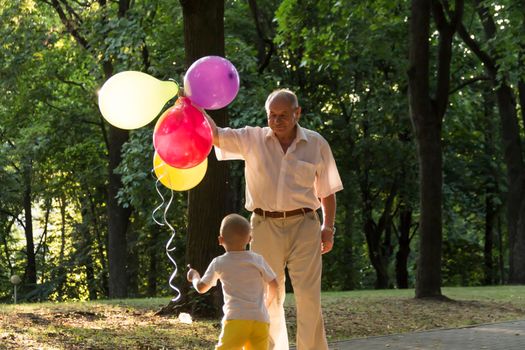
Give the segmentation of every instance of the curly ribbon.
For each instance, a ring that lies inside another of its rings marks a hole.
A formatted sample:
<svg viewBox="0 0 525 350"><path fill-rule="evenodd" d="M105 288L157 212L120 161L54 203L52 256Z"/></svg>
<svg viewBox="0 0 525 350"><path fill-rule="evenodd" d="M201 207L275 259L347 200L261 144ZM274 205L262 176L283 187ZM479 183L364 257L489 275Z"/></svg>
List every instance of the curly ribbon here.
<svg viewBox="0 0 525 350"><path fill-rule="evenodd" d="M156 181L155 186L156 190L162 201L162 203L153 210L152 214L152 218L155 223L161 226L167 226L171 232L171 236L168 241L165 247L166 253L169 259L174 265L174 270L169 279L169 285L176 293L176 297L172 298L171 301L175 302L179 300L181 296L180 290L174 285L173 281L176 276L178 271L178 267L176 262L170 253L176 249L176 246L170 247L176 235L176 231L174 227L168 222L167 218L167 214L174 197L173 191L174 190L170 189L171 193L170 198L165 206L166 201L159 188L161 184L160 181L163 176L166 176L166 173L159 177ZM158 221L155 217L156 212L161 209L165 205L163 213L163 222ZM158 168L166 164L162 161L158 166L153 168L152 171L153 172ZM170 180L168 175L168 181Z"/></svg>

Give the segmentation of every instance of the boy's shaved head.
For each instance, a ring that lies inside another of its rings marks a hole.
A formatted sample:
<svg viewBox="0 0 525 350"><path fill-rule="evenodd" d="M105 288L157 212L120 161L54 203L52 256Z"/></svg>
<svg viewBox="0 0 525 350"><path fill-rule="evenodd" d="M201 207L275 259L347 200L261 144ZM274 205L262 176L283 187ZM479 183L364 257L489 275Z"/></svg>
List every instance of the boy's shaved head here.
<svg viewBox="0 0 525 350"><path fill-rule="evenodd" d="M222 220L220 230L220 234L227 243L236 243L240 241L247 241L249 238L251 230L251 226L247 219L237 214L229 214Z"/></svg>

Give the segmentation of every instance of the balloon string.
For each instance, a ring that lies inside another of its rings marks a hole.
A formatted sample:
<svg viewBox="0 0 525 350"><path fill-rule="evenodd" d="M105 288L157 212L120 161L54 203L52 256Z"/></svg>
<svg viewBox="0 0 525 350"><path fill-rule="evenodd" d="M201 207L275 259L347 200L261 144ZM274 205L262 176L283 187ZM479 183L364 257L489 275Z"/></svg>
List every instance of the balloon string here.
<svg viewBox="0 0 525 350"><path fill-rule="evenodd" d="M163 213L163 222L158 221L155 217L156 212L160 210L164 205L166 201L159 188L160 186L160 180L165 176L165 172L157 179L155 184L155 188L162 201L160 205L155 208L152 213L152 218L154 222L161 226L167 226L171 232L171 236L168 241L165 247L166 253L169 259L174 266L174 270L169 279L169 285L176 293L176 297L172 298L171 301L175 302L180 299L181 293L179 289L174 285L173 281L177 274L178 270L178 266L175 260L170 253L176 249L176 246L170 247L176 235L176 231L174 227L168 222L167 218L167 214L174 197L173 191L174 190L170 189L171 193L170 198L165 207ZM153 172L159 167L163 166L165 162L161 162L161 163L153 168L152 171ZM168 175L168 177L168 183L170 180Z"/></svg>

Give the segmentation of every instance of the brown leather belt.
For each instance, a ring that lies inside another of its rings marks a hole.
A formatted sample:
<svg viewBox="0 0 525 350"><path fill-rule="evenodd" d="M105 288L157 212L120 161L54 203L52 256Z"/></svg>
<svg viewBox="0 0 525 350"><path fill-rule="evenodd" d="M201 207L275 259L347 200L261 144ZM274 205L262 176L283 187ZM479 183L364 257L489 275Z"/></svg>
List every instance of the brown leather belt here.
<svg viewBox="0 0 525 350"><path fill-rule="evenodd" d="M259 208L255 208L253 212L260 216L274 218L284 218L301 214L304 214L313 211L313 209L307 208L301 208L289 211L265 211Z"/></svg>

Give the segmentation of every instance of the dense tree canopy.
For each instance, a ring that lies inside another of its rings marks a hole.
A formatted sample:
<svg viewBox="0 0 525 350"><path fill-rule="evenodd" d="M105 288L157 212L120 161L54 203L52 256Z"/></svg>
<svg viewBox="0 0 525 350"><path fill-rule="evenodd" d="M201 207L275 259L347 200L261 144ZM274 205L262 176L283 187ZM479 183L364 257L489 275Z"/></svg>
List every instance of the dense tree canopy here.
<svg viewBox="0 0 525 350"><path fill-rule="evenodd" d="M10 301L10 275L22 275L22 297L31 300L97 299L112 296L172 295L167 281L173 269L164 251L171 231L156 224L151 215L161 202L151 170L153 153L152 134L155 122L124 134L103 120L97 105L97 91L108 77L123 70L140 70L162 80L173 79L180 84L187 66L182 3L164 0L108 1L0 0L0 299ZM320 132L331 144L345 188L338 196L337 233L334 251L324 256L323 289L404 288L416 286L416 272L420 249L422 211L420 201L431 202L436 198L420 197L420 155L418 126L411 122L409 103L409 44L412 1L361 1L231 0L224 3L224 54L238 69L242 84L237 97L220 118L233 127L265 124L264 102L267 94L277 87L288 87L296 91L304 111L300 124ZM442 203L436 207L441 214L440 285L472 285L525 282L525 196L522 141L525 116L525 11L520 0L466 0L461 17L455 17L460 2L432 1L428 27L428 104L442 114L439 137L443 165L432 171L442 185ZM225 203L245 216L242 163L230 161L227 186L219 201L205 183L191 194L176 192L167 217L177 231L174 255L180 267L185 265L188 224L207 220L198 203ZM455 25L450 41L450 82L445 87L439 80L441 45L448 29L440 24ZM208 181L224 175L214 165L206 175ZM186 285L181 272L175 284ZM200 49L206 44L192 41L193 46ZM215 237L213 224L206 236Z"/></svg>

